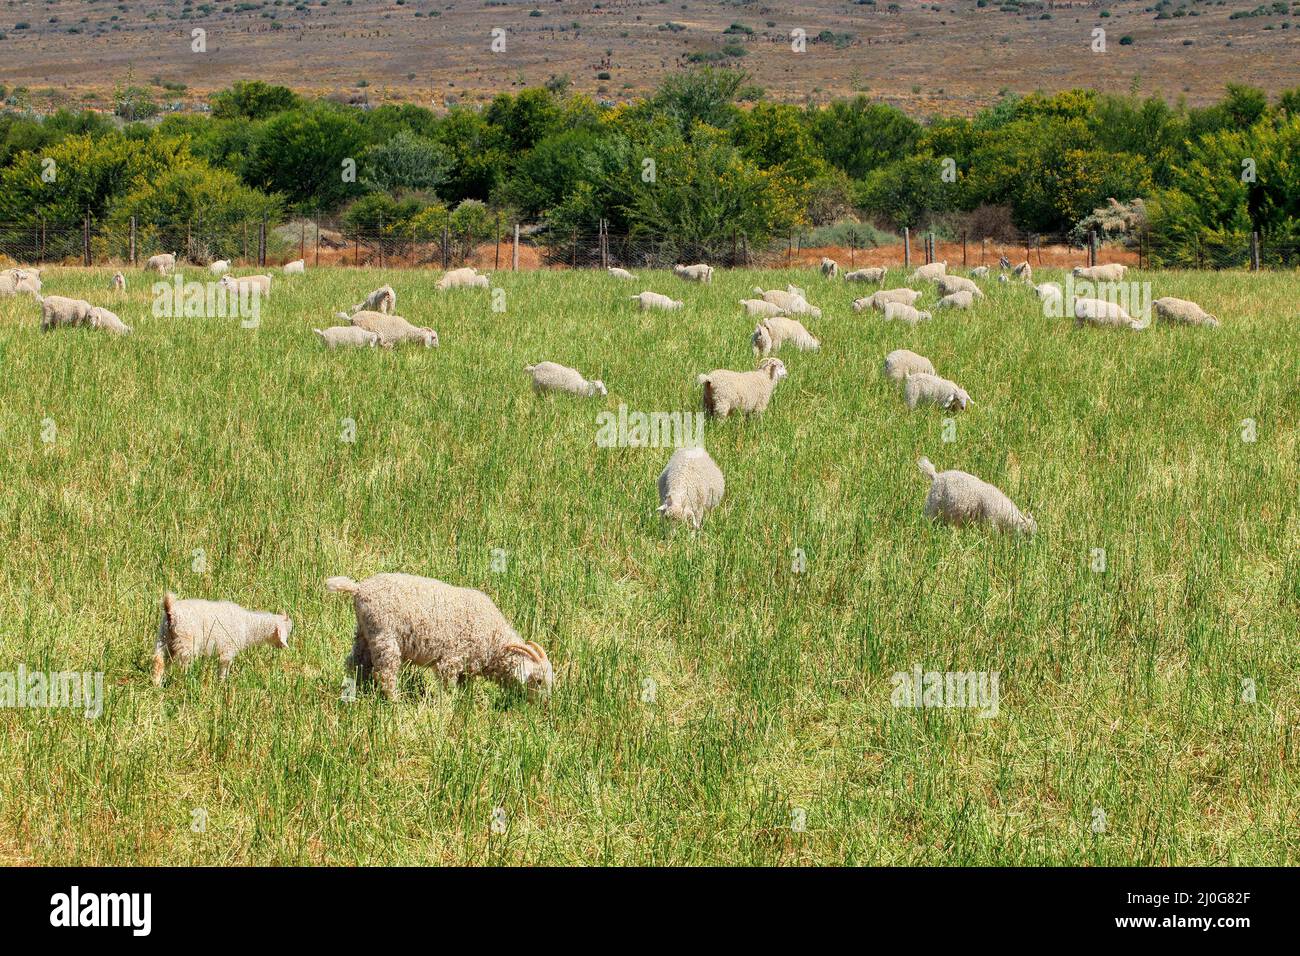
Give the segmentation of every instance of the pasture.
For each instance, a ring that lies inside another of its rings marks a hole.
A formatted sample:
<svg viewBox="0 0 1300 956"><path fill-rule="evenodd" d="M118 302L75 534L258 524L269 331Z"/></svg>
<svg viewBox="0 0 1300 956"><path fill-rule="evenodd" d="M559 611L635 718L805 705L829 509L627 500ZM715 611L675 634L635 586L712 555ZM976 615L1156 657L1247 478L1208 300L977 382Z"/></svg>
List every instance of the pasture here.
<svg viewBox="0 0 1300 956"><path fill-rule="evenodd" d="M84 297L116 311L135 331L121 339L79 328L40 333L38 306L27 296L0 298L0 671L103 671L105 700L97 720L70 710L0 709L0 861L11 864L1294 864L1300 861L1300 514L1300 331L1294 274L1133 273L1220 316L1223 328L1072 329L1016 283L981 282L987 300L912 328L849 308L862 287L803 271L722 271L705 287L653 272L627 285L598 272L496 273L505 311L484 290L435 291L436 273L330 269L277 278L257 330L227 318L153 318L149 277L132 270L124 298L108 292L111 269L47 269L45 293ZM399 702L365 686L341 700L354 620L349 601L324 592L324 577L404 570L486 590L524 638L544 644L558 672L550 702L531 704L482 681L448 694L428 672L404 666ZM697 534L657 519L655 481L673 449L596 446L598 411L698 411L697 373L754 366L740 298L793 280L825 314L804 322L823 343L820 352L781 351L789 371L763 417L707 422L704 442L726 475L726 497ZM211 660L152 687L148 667L165 589L293 615L289 648L246 650L223 685ZM919 455L994 482L1038 520L1032 540L928 521ZM385 281L398 291L398 314L438 330L442 347L325 351L311 331ZM999 710L893 707L893 676L921 670L998 673ZM879 364L896 347L923 353L975 398L966 414L907 410ZM522 367L544 358L574 366L610 389L599 399L534 395ZM686 300L680 312L636 312L626 297L645 288Z"/></svg>

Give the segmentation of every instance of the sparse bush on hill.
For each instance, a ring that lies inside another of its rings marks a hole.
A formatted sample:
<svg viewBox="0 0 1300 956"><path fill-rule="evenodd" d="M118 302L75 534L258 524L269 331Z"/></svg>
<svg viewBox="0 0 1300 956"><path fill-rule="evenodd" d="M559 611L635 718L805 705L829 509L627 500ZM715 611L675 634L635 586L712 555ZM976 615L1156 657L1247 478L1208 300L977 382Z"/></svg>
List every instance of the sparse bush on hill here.
<svg viewBox="0 0 1300 956"><path fill-rule="evenodd" d="M229 89L214 95L211 99L211 115L216 118L238 118L258 120L266 118L276 113L296 108L301 104L299 97L286 87L273 85L258 81L237 82Z"/></svg>

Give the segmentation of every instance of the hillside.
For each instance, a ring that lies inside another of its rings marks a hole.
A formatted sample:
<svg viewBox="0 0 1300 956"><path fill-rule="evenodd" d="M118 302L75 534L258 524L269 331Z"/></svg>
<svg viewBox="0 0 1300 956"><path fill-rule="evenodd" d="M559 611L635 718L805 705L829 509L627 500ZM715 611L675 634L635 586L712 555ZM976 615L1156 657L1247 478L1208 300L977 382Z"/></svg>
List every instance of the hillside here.
<svg viewBox="0 0 1300 956"><path fill-rule="evenodd" d="M503 0L314 0L310 2L166 3L7 0L0 8L0 85L29 87L35 103L107 104L114 85L127 81L175 85L164 97L194 106L201 94L253 77L321 93L349 91L373 101L401 99L442 106L567 74L578 89L608 100L622 100L651 89L663 75L697 61L728 63L744 68L775 98L800 101L866 91L914 111L974 112L1004 88L1023 92L1089 86L1115 93L1137 88L1198 104L1211 100L1230 81L1249 82L1272 92L1300 84L1294 28L1300 25L1300 2L1254 5L1248 0L1164 0L1160 3L1004 3L988 0L925 4L907 0L847 3L830 0L783 3L626 0L507 2ZM806 52L793 53L789 36L798 28L807 34ZM1093 29L1106 29L1107 52L1092 53ZM494 30L504 31L505 51L490 50ZM195 29L205 31L206 52L193 51Z"/></svg>

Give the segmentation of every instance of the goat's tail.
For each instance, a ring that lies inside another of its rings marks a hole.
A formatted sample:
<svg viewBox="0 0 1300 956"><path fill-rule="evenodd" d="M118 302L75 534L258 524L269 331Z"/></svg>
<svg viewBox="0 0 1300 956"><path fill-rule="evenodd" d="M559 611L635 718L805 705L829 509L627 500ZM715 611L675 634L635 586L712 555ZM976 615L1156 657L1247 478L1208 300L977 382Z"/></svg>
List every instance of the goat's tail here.
<svg viewBox="0 0 1300 956"><path fill-rule="evenodd" d="M350 578L343 576L333 576L326 579L325 584L328 591L338 593L355 594L359 588L358 584Z"/></svg>
<svg viewBox="0 0 1300 956"><path fill-rule="evenodd" d="M936 477L936 469L927 457L923 456L917 460L917 464L922 473L932 480Z"/></svg>

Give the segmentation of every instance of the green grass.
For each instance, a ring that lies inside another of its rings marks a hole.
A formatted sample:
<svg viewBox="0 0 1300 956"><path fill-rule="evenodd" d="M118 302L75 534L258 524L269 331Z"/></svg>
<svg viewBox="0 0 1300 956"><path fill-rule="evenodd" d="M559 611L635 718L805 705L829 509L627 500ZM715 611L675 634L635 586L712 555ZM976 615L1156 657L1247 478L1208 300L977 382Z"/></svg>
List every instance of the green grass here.
<svg viewBox="0 0 1300 956"><path fill-rule="evenodd" d="M280 279L256 332L228 319L152 319L147 279L135 272L126 301L106 292L111 270L48 270L46 292L85 296L115 309L136 333L122 341L79 329L41 335L31 299L0 299L0 621L0 669L103 670L107 699L98 721L68 710L0 710L0 862L52 864L617 864L1295 864L1300 857L1298 666L1300 337L1293 275L1153 273L1154 294L1193 298L1224 320L1222 329L1079 330L1044 317L1026 288L989 282L986 303L912 329L849 311L855 288L804 272L719 272L709 288L654 273L631 289L598 273L499 274L504 314L481 291L435 292L432 273L322 270ZM339 701L352 631L351 604L323 590L325 576L418 573L486 590L525 638L542 642L557 665L557 691L545 707L509 698L487 683L447 694L427 672L405 668L400 703L363 688L354 704ZM753 365L738 297L794 280L823 308L820 353L781 353L791 370L763 418L708 423L705 442L727 476L727 496L698 535L659 524L654 482L670 450L595 447L597 410L695 410L698 372ZM223 687L210 661L152 688L147 668L163 590L293 614L291 647L245 651ZM1032 542L932 525L924 516L919 454L998 484L1039 521ZM439 330L442 348L325 352L309 330L384 281L398 289L401 315ZM901 346L924 353L977 400L945 444L941 412L910 414L878 373L883 355ZM891 674L924 669L999 672L1000 713L891 707ZM536 398L521 367L542 357L576 366L609 385L607 399ZM687 300L679 313L636 313L624 297L646 287ZM1107 549L1107 573L1089 571L1091 549ZM344 417L356 420L356 443L339 441ZM506 572L492 572L492 548L508 552ZM506 810L507 832L491 832L494 808ZM1257 421L1257 442L1240 439L1245 418ZM806 552L806 572L792 573L793 548ZM206 833L190 829L197 808L208 812ZM806 832L790 828L794 809L806 810ZM1242 701L1242 679L1255 681L1256 701Z"/></svg>

